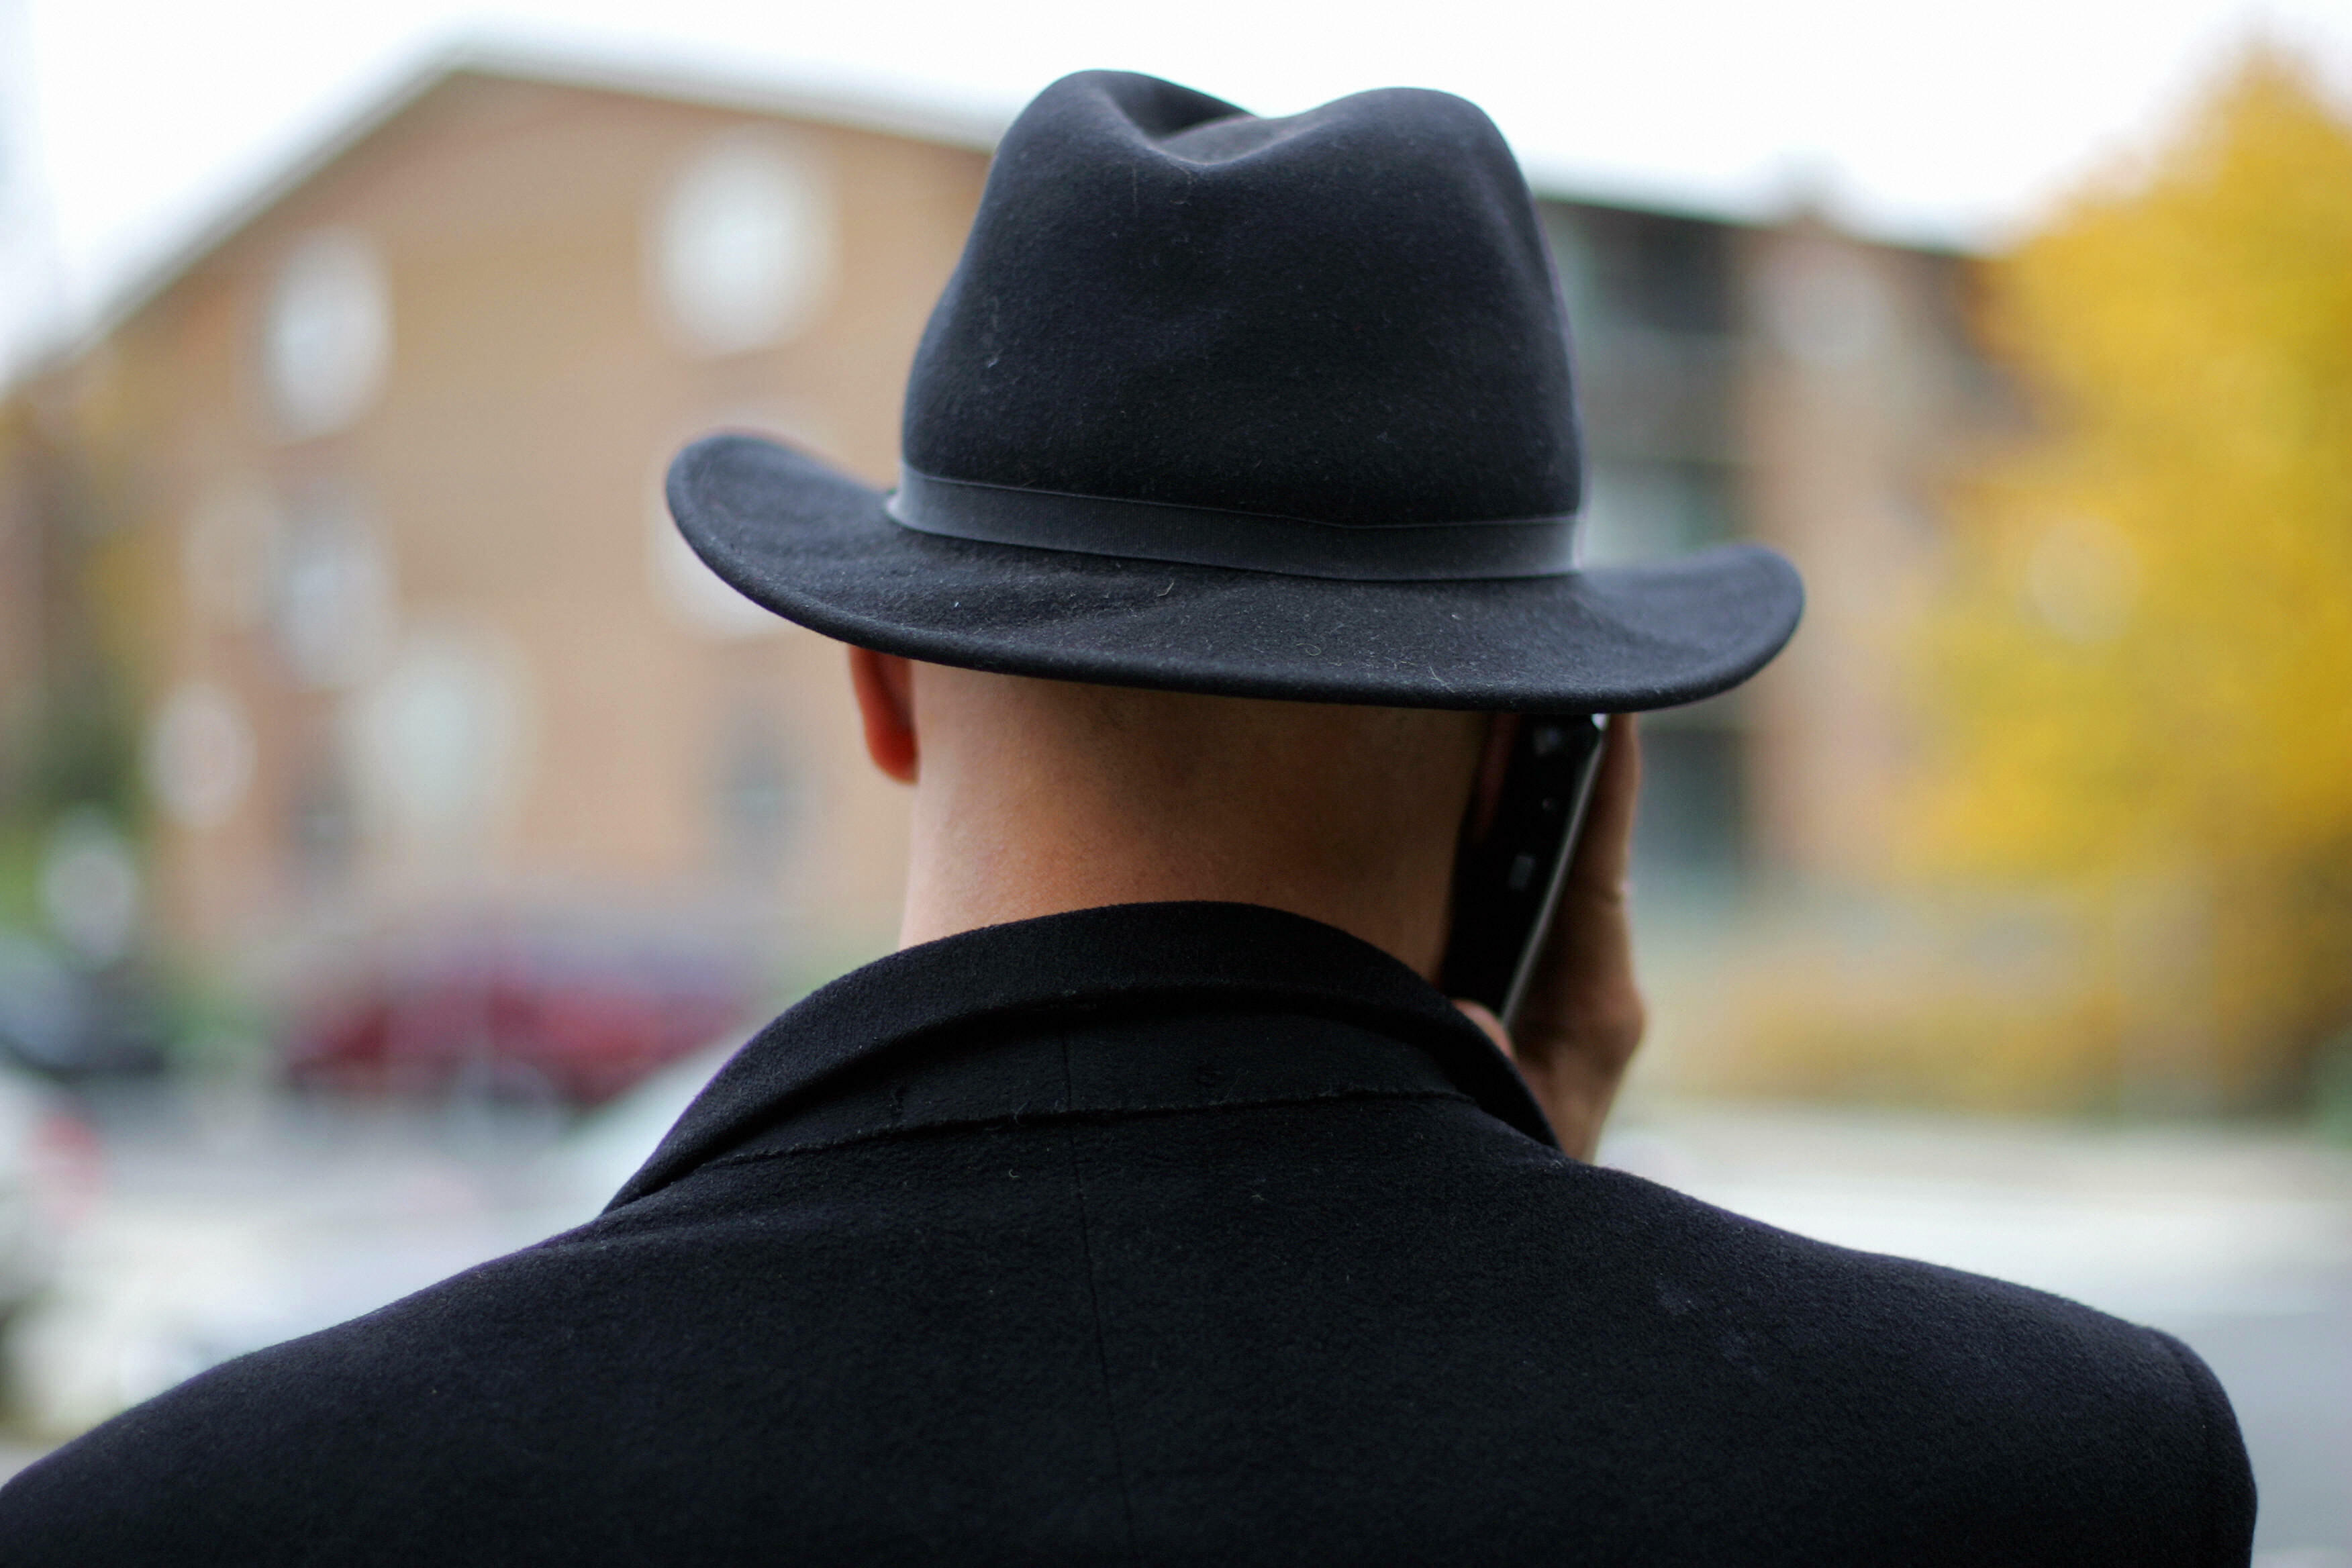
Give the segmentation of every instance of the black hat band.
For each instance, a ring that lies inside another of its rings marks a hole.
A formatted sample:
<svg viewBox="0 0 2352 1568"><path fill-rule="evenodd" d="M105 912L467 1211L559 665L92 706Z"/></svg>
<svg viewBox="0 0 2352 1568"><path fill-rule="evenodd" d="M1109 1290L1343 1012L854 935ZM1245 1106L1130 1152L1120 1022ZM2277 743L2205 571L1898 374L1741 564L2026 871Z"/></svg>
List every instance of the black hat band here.
<svg viewBox="0 0 2352 1568"><path fill-rule="evenodd" d="M1081 495L945 479L902 468L902 483L885 507L891 519L914 531L983 542L1338 580L1430 581L1519 578L1564 574L1577 568L1578 525L1573 516L1427 524L1336 524L1283 516Z"/></svg>

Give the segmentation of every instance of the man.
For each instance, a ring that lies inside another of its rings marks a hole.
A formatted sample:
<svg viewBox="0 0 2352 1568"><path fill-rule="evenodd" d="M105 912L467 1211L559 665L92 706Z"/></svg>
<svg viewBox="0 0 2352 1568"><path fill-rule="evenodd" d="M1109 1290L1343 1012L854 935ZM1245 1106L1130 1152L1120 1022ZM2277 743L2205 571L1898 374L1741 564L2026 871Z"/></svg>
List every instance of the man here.
<svg viewBox="0 0 2352 1568"><path fill-rule="evenodd" d="M1514 1041L1435 990L1457 848L1493 807L1510 712L1630 712L1724 690L1766 662L1794 628L1799 588L1784 562L1745 547L1645 570L1574 571L1579 461L1559 300L1517 172L1485 117L1442 94L1383 91L1273 121L1151 79L1097 73L1049 88L1006 135L964 259L917 358L900 489L886 499L769 442L727 436L690 448L672 472L673 509L703 556L751 597L845 641L873 760L916 790L905 948L789 1011L733 1059L600 1220L332 1331L222 1366L70 1445L0 1492L8 1563L946 1562L2211 1564L2247 1561L2252 1489L2228 1403L2178 1342L2034 1291L1801 1240L1583 1162L1640 1030L1620 892L1637 775L1633 727L1618 722L1553 942Z"/></svg>

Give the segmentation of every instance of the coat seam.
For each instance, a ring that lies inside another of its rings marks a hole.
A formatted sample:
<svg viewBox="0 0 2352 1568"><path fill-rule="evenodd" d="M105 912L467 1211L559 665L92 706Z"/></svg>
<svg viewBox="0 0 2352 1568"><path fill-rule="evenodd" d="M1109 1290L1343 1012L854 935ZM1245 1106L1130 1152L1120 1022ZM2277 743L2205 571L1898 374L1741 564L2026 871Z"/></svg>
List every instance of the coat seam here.
<svg viewBox="0 0 2352 1568"><path fill-rule="evenodd" d="M1058 1110L1004 1114L875 1129L771 1149L725 1153L701 1161L674 1179L685 1180L698 1171L824 1152L861 1144L979 1131L1032 1129L1057 1123L1094 1123L1239 1110L1270 1109L1381 1100L1434 1100L1475 1104L1472 1097L1452 1090L1349 1089L1297 1096L1191 1106L1078 1111Z"/></svg>
<svg viewBox="0 0 2352 1568"><path fill-rule="evenodd" d="M1099 1298L1084 1183L1075 1128L1065 1128L1062 1139L1069 1163L1073 1194L1076 1205L1078 1232L1103 1396L1105 1418L1120 1498L1129 1561L1140 1562L1133 1505L1108 1362L1107 1338ZM1066 1096L1074 1091L1067 1034L1060 1040Z"/></svg>

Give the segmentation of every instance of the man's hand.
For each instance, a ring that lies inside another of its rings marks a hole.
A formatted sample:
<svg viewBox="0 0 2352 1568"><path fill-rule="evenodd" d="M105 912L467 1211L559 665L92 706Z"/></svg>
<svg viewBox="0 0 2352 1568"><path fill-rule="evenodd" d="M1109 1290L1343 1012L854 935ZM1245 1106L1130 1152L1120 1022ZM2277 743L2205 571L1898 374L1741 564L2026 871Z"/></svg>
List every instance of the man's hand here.
<svg viewBox="0 0 2352 1568"><path fill-rule="evenodd" d="M1637 729L1633 715L1612 716L1593 793L1552 925L1521 1005L1515 1040L1487 1009L1473 1001L1455 1003L1514 1060L1549 1119L1564 1151L1589 1161L1597 1150L1603 1121L1645 1029L1644 1006L1633 976L1627 901L1627 877L1641 768Z"/></svg>

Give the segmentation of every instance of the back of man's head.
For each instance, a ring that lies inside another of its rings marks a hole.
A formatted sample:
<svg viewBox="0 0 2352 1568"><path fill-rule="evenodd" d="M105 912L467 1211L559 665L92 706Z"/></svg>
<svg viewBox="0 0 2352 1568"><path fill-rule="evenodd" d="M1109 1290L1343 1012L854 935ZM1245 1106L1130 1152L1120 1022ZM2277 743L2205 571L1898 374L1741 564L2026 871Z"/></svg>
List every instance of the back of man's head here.
<svg viewBox="0 0 2352 1568"><path fill-rule="evenodd" d="M1221 899L1272 905L1339 925L1430 973L1439 956L1454 852L1489 728L1485 716L1441 710L1256 700L1000 675L906 661L859 651L852 656L871 752L887 773L917 785L906 940L918 941L1061 910L1158 900Z"/></svg>

